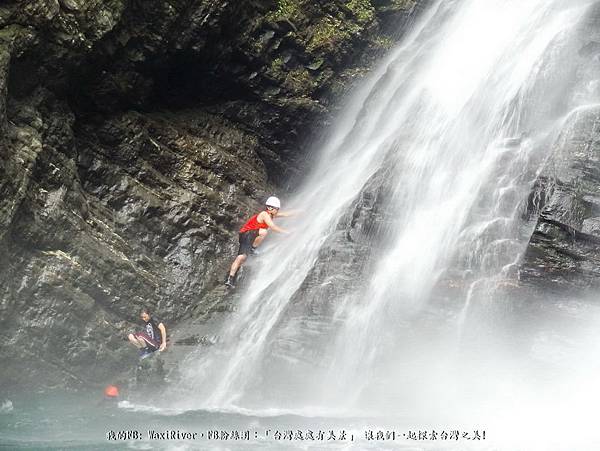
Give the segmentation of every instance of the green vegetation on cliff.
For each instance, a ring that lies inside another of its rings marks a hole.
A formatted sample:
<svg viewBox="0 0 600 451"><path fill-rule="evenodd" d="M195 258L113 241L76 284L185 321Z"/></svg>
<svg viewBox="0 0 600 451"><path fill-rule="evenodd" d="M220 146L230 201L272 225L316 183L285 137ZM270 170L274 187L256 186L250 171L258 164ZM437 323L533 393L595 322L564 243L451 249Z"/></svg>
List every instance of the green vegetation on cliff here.
<svg viewBox="0 0 600 451"><path fill-rule="evenodd" d="M256 35L251 44L256 52L268 55L265 72L272 80L276 80L281 86L280 96L292 95L311 98L315 92L326 93L337 96L343 93L348 85L347 81L356 79L372 62L375 57L392 46L395 39L386 30L391 28L382 26L382 22L391 23L414 6L415 0L349 0L316 4L302 0L277 0L273 8L264 15L264 26L275 31ZM343 65L347 73L340 78L339 69ZM363 58L357 61L353 55L362 54ZM350 60L357 62L349 65Z"/></svg>
<svg viewBox="0 0 600 451"><path fill-rule="evenodd" d="M291 20L297 17L301 14L301 6L303 2L300 0L277 0L276 9L272 11L267 14L266 19L271 21L275 21L284 19Z"/></svg>

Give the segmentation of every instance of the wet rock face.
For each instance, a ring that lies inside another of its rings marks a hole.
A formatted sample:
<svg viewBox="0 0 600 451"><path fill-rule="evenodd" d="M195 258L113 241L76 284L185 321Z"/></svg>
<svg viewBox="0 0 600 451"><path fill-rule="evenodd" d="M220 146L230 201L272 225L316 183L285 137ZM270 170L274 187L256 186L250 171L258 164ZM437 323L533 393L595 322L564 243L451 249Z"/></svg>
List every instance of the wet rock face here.
<svg viewBox="0 0 600 451"><path fill-rule="evenodd" d="M556 150L540 177L530 199L529 214L539 215L520 270L520 278L524 284L549 292L568 292L575 294L598 288L600 279L600 171L600 109L592 107L574 113L565 128Z"/></svg>
<svg viewBox="0 0 600 451"><path fill-rule="evenodd" d="M288 382L296 378L297 374L308 374L312 363L333 357L324 355L332 350L326 345L334 340L344 313L340 306L340 300L350 296L357 302L368 302L370 281L368 268L377 264L377 259L390 241L389 231L395 219L393 214L387 207L396 181L391 166L385 166L371 177L353 204L340 219L335 230L321 247L317 260L292 298L270 338L269 352L263 363L268 374L276 368L277 378ZM286 365L291 356L296 359L293 366ZM289 369L294 373L282 375L277 371L285 371ZM324 346L314 346L317 338ZM299 370L303 365L307 365L306 371ZM272 384L279 383L273 379Z"/></svg>
<svg viewBox="0 0 600 451"><path fill-rule="evenodd" d="M21 175L26 190L20 205L16 208L4 237L5 252L2 257L4 299L2 305L3 328L16 348L29 351L32 358L41 353L59 369L77 368L77 377L85 381L110 376L126 358L135 358L135 352L122 341L143 304L149 305L171 324L201 302L205 293L221 280L235 245L231 235L239 227L238 220L252 208L252 198L264 194L257 190L266 186L265 170L255 152L256 139L223 122L197 111L190 111L171 118L128 112L97 124L84 126L71 141L72 158L50 147L40 149L30 172ZM70 123L64 118L48 130L55 136ZM42 133L38 140L45 143L51 141ZM31 324L35 317L37 325L33 334Z"/></svg>
<svg viewBox="0 0 600 451"><path fill-rule="evenodd" d="M308 2L301 0L208 1L158 0L34 0L26 2L4 2L0 7L0 335L4 345L0 349L2 385L60 386L105 381L125 368L136 366L137 352L124 341L128 331L138 328L139 307L147 304L172 329L186 315L206 314L213 306L223 304L214 294L235 250L237 228L268 194L290 189L301 174L305 148L318 128L328 123L335 99L346 91L402 29L402 24L425 3L408 0L353 0L346 2Z"/></svg>

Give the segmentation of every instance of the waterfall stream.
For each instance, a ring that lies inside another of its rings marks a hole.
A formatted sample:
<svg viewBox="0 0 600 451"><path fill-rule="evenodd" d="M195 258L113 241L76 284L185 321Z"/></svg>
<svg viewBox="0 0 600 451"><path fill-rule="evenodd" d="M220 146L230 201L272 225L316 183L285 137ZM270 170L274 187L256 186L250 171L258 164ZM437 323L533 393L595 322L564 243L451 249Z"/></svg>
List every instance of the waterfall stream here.
<svg viewBox="0 0 600 451"><path fill-rule="evenodd" d="M262 255L251 264L252 276L236 311L227 322L218 345L193 353L182 365L183 384L189 392L179 403L190 408L261 407L311 412L360 410L395 411L419 404L424 410L461 397L464 380L475 380L474 393L488 391L491 372L500 384L505 374L481 362L504 358L513 346L495 327L509 313L499 289L513 284L518 276L518 263L534 225L523 218L524 204L541 167L558 141L563 124L575 110L600 99L588 89L594 72L572 64L586 29L582 24L593 0L451 0L434 4L355 92L319 154L315 169L293 199L284 200L284 207L300 208L298 218L280 221L294 231L291 236L269 236ZM508 372L510 362L500 365Z"/></svg>

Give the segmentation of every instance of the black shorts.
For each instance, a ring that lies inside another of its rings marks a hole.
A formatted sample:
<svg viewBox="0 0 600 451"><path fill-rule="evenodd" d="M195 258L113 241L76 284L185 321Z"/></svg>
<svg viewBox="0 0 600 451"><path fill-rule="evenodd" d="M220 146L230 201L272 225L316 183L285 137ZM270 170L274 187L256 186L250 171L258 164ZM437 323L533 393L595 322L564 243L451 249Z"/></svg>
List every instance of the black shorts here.
<svg viewBox="0 0 600 451"><path fill-rule="evenodd" d="M149 348L149 350L153 352L157 350L160 346L160 342L157 341L152 338L145 332L134 333L134 338L142 339L146 344L147 348Z"/></svg>
<svg viewBox="0 0 600 451"><path fill-rule="evenodd" d="M259 234L259 229L251 230L243 233L239 233L239 239L240 247L239 245L238 255L246 255L250 254L252 249L252 245L255 239Z"/></svg>

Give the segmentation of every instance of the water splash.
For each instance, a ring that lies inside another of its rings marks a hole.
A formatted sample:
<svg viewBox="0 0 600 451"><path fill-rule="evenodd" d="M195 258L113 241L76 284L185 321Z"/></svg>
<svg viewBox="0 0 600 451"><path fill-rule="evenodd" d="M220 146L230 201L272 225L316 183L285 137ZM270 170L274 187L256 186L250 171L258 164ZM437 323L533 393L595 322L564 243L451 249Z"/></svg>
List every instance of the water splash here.
<svg viewBox="0 0 600 451"><path fill-rule="evenodd" d="M6 414L11 412L15 409L11 400L4 400L0 406L0 414Z"/></svg>

